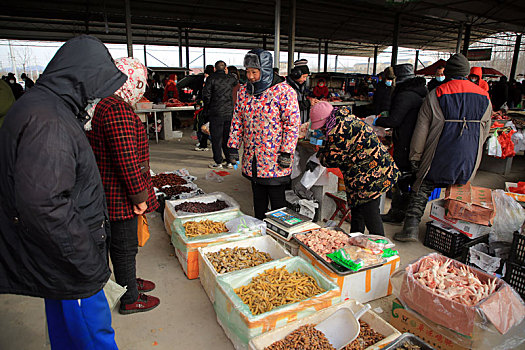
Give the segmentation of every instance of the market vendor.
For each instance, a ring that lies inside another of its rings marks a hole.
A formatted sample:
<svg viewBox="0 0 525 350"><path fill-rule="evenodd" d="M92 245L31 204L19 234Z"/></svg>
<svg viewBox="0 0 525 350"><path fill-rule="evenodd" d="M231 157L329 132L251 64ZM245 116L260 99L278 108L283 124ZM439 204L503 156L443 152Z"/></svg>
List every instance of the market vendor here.
<svg viewBox="0 0 525 350"><path fill-rule="evenodd" d="M328 98L329 94L329 90L327 86L326 85L326 81L324 78L320 78L313 90L313 94L316 98L320 99L324 98Z"/></svg>
<svg viewBox="0 0 525 350"><path fill-rule="evenodd" d="M306 84L306 82L310 73L308 66L308 61L305 59L301 59L294 62L294 66L291 70L290 74L287 76L286 81L295 91L297 95L297 100L299 105L300 113L300 121L302 125L310 120L309 115L309 111L311 106L318 102L318 100L308 96L309 94Z"/></svg>
<svg viewBox="0 0 525 350"><path fill-rule="evenodd" d="M311 120L311 129L319 130L326 135L326 142L318 153L321 164L326 167L339 168L343 174L346 188L348 206L351 208L351 232L364 232L366 226L370 234L384 235L384 230L380 214L380 195L392 188L399 178L400 173L392 158L371 127L351 114L347 107L335 108L327 102L319 102L310 110Z"/></svg>
<svg viewBox="0 0 525 350"><path fill-rule="evenodd" d="M264 219L270 201L272 211L286 206L285 187L290 181L292 158L297 143L300 119L299 106L294 90L273 73L273 62L271 53L261 49L256 49L248 52L244 59L248 83L239 89L237 102L235 106L228 145L230 149L230 162L234 164L239 160L239 148L243 142L242 175L251 180L253 196L255 218Z"/></svg>

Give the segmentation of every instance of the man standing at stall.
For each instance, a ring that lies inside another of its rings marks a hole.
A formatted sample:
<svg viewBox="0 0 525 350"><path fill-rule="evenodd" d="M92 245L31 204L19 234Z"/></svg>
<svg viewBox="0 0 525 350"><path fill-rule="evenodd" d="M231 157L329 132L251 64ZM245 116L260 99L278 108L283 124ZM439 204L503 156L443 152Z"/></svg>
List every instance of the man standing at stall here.
<svg viewBox="0 0 525 350"><path fill-rule="evenodd" d="M227 168L233 168L233 164L229 163L229 153L227 145L230 131L230 127L233 116L233 88L237 83L237 79L228 74L225 61L217 61L215 64L215 72L207 78L203 90L204 111L210 124L210 134L212 143L213 159L215 161L208 166L213 169L219 169L223 167L222 163L225 159Z"/></svg>
<svg viewBox="0 0 525 350"><path fill-rule="evenodd" d="M406 213L403 231L395 234L394 239L401 241L418 241L419 224L430 195L435 187L445 187L455 184L464 184L471 180L475 175L480 162L484 143L489 133L492 110L492 106L487 92L477 85L466 79L470 69L468 59L461 54L455 54L447 62L445 70L446 82L429 93L425 99L419 113L410 148L410 160L413 170L417 175L411 191L409 204Z"/></svg>
<svg viewBox="0 0 525 350"><path fill-rule="evenodd" d="M50 343L53 350L77 349L82 350L116 350L110 310L103 289L111 274L107 260L108 236L107 214L104 191L93 153L83 129L97 101L114 93L126 80L126 76L117 69L106 47L95 37L81 35L66 42L57 52L33 88L24 95L8 112L0 132L0 274L0 293L11 293L44 298Z"/></svg>
<svg viewBox="0 0 525 350"><path fill-rule="evenodd" d="M437 87L444 83L445 79L444 70L445 72L445 66L441 65L437 67L436 72L434 78L429 81L428 86L428 91L431 91Z"/></svg>
<svg viewBox="0 0 525 350"><path fill-rule="evenodd" d="M312 99L308 97L308 93L306 83L308 77L310 73L308 66L307 67L308 61L305 59L301 59L294 62L294 66L291 71L289 75L287 76L286 81L295 91L297 95L297 100L298 100L301 118L301 124L307 123L310 119L309 114L310 107L318 101L317 99Z"/></svg>

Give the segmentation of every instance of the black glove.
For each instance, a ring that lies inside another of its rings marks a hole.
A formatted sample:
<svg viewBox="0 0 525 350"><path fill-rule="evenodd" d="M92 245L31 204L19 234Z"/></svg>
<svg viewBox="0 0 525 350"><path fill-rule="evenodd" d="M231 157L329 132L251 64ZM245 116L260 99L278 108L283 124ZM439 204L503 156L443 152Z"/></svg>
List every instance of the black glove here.
<svg viewBox="0 0 525 350"><path fill-rule="evenodd" d="M306 165L306 169L312 172L317 168L318 164L312 161L308 161Z"/></svg>
<svg viewBox="0 0 525 350"><path fill-rule="evenodd" d="M420 161L410 160L410 164L411 170L415 175L419 170L420 164L421 163Z"/></svg>
<svg viewBox="0 0 525 350"><path fill-rule="evenodd" d="M236 164L239 160L239 154L238 149L234 148L229 148L229 157L228 161L232 164Z"/></svg>
<svg viewBox="0 0 525 350"><path fill-rule="evenodd" d="M289 153L281 152L278 157L277 162L280 167L284 169L286 169L290 167L291 165L291 156Z"/></svg>

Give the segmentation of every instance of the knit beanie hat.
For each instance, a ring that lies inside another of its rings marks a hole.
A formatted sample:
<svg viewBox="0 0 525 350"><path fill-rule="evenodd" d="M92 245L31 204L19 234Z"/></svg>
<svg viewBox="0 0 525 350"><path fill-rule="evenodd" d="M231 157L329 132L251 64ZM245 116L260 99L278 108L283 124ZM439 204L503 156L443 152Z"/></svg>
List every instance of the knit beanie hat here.
<svg viewBox="0 0 525 350"><path fill-rule="evenodd" d="M465 77L469 74L470 70L470 66L467 58L463 54L459 53L449 58L446 64L444 73L446 77L450 78L451 77Z"/></svg>
<svg viewBox="0 0 525 350"><path fill-rule="evenodd" d="M294 62L294 68L297 68L301 70L302 74L310 74L310 72L308 66L307 67L308 61L305 59L299 59Z"/></svg>
<svg viewBox="0 0 525 350"><path fill-rule="evenodd" d="M330 103L326 102L317 102L310 110L311 129L315 130L320 128L325 125L326 120L330 115L333 109L333 107Z"/></svg>

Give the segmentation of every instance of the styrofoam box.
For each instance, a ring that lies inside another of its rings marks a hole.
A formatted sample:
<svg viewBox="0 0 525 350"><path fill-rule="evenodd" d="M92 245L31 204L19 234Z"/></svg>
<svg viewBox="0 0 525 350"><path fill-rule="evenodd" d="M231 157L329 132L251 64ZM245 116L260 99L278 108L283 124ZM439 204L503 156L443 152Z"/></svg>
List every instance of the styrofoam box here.
<svg viewBox="0 0 525 350"><path fill-rule="evenodd" d="M354 314L364 306L355 300L348 300L319 311L308 317L295 321L284 326L258 336L250 340L249 345L249 350L263 350L275 342L285 338L289 334L300 327L307 324L318 324L340 309L347 308L351 310ZM366 348L367 350L378 349L383 347L398 338L401 334L400 332L372 311L368 311L359 319L365 322L375 331L387 337L381 341ZM342 333L350 329L343 324L339 326Z"/></svg>
<svg viewBox="0 0 525 350"><path fill-rule="evenodd" d="M182 199L170 201L166 201L166 210L169 210L174 218L184 218L200 216L204 214L212 214L225 212L230 211L239 210L239 204L231 197L221 192L214 192L193 197L189 199ZM210 203L217 200L221 200L225 201L228 205L228 207L222 210L214 212L204 213L198 213L176 212L174 207L185 202L195 202Z"/></svg>
<svg viewBox="0 0 525 350"><path fill-rule="evenodd" d="M214 267L206 256L206 254L216 252L222 249L239 247L242 248L253 247L260 251L270 254L272 260L278 260L282 258L291 256L285 249L272 238L269 236L258 237L250 238L230 243L227 243L210 247L198 248L199 254L199 275L200 281L211 302L214 303L215 299L215 289L217 284L216 277L228 274L226 273L217 273ZM248 270L251 268L243 269L244 270Z"/></svg>
<svg viewBox="0 0 525 350"><path fill-rule="evenodd" d="M346 275L342 276L337 274L330 270L321 262L303 247L300 246L298 256L303 258L327 276L341 288L341 300L354 299L361 303L365 303L369 301L384 297L392 294L392 286L390 277L400 264L400 257L396 256L388 257L383 265Z"/></svg>

